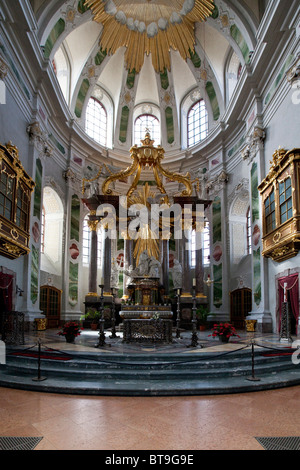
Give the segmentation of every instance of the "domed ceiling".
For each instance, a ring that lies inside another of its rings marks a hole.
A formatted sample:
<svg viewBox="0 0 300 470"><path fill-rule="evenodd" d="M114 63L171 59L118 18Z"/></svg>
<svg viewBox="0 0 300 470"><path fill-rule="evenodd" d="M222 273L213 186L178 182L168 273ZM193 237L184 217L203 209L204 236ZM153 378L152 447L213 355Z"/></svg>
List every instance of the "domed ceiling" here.
<svg viewBox="0 0 300 470"><path fill-rule="evenodd" d="M107 145L108 149L127 150L133 145L132 128L135 117L143 113L153 114L161 120L162 143L167 153L185 149L185 117L190 106L202 97L205 101L209 117L209 131L215 128L222 118L238 80L239 72L250 60L251 52L255 47L255 37L260 17L259 0L230 1L220 0L80 0L32 0L39 27L39 38L45 56L53 65L64 98L76 122L84 129L87 102L91 96L100 100L107 110L110 130Z"/></svg>

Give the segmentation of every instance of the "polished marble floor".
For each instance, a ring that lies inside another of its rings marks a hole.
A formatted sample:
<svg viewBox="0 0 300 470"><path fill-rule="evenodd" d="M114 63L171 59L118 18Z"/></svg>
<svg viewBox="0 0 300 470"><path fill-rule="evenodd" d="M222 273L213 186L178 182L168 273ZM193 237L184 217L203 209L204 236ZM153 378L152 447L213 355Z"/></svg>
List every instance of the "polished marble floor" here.
<svg viewBox="0 0 300 470"><path fill-rule="evenodd" d="M197 331L197 335L198 343L196 347L190 347L192 339L192 332L187 330L181 330L180 334L180 338L177 338L175 328L173 330L172 343L154 343L150 341L145 342L123 343L123 332L117 328L116 333L117 337L111 340L111 330L105 330L105 345L95 349L99 341L99 331L93 331L89 329L82 329L81 333L75 340L74 344L66 343L65 338L57 334L62 330L56 329L48 329L40 331L33 331L25 333L25 344L13 348L14 349L25 350L32 348L36 350L39 342L42 350L49 348L58 351L95 354L102 353L117 354L115 355L142 353L170 354L183 353L188 355L196 353L207 354L205 353L236 351L243 348L251 348L251 343L254 342L256 348L273 348L280 349L291 348L294 341L298 341L300 337L292 336L290 342L280 341L279 334L269 333L249 332L242 330L237 331L238 336L232 336L228 344L221 343L217 338L212 338L212 330Z"/></svg>
<svg viewBox="0 0 300 470"><path fill-rule="evenodd" d="M34 450L159 450L164 451L179 450L264 450L255 437L284 437L300 435L300 412L299 408L300 386L276 390L217 396L182 397L95 397L40 393L0 388L0 436L44 437Z"/></svg>
<svg viewBox="0 0 300 470"><path fill-rule="evenodd" d="M159 450L163 451L180 450L264 450L255 437L281 437L300 436L300 385L275 390L226 395L174 397L113 397L70 395L37 392L0 388L0 436L43 437L35 450ZM87 331L76 339L75 345L68 345L53 329L26 335L26 343L22 348L31 347L39 338L44 346L66 351L70 350L98 352L94 346L99 333ZM248 344L254 335L244 333L227 345L221 345L217 342L212 342L208 332L199 333L199 340L211 350L236 349ZM286 347L278 341L278 335L255 335L254 338L257 343L273 347ZM101 348L110 353L130 350L133 345L125 345L119 340L109 341L113 346ZM180 341L166 347L169 351L173 348L184 349L188 355L191 349L185 347L185 341L189 341L189 332ZM167 352L163 346L156 351ZM208 349L197 349L200 354Z"/></svg>

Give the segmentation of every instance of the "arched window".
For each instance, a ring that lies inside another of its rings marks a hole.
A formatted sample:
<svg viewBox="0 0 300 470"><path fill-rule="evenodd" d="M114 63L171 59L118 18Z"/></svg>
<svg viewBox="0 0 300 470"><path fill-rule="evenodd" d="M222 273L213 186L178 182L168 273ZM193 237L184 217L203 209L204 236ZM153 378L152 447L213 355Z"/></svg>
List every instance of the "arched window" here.
<svg viewBox="0 0 300 470"><path fill-rule="evenodd" d="M90 261L91 234L91 231L88 225L88 222L89 218L87 215L84 219L83 223L82 252L82 261L83 265L89 265ZM98 236L97 259L97 263L99 269L101 266L101 261L103 246L103 233L104 233L102 229L101 229L99 230L98 231Z"/></svg>
<svg viewBox="0 0 300 470"><path fill-rule="evenodd" d="M62 92L67 104L69 104L70 100L70 78L71 70L69 57L63 44L58 50L55 55L52 62L53 68Z"/></svg>
<svg viewBox="0 0 300 470"><path fill-rule="evenodd" d="M204 229L203 234L203 261L204 265L209 265L210 263L210 233L209 222L207 221L205 221Z"/></svg>
<svg viewBox="0 0 300 470"><path fill-rule="evenodd" d="M41 269L49 273L60 275L62 268L63 219L64 213L62 201L58 194L50 187L46 186L43 191L43 201L42 220L41 233L42 237L41 244Z"/></svg>
<svg viewBox="0 0 300 470"><path fill-rule="evenodd" d="M144 114L137 117L134 124L134 144L140 145L141 140L145 138L146 129L148 129L150 133L151 139L155 141L155 146L160 145L161 141L161 137L160 124L158 118L150 114Z"/></svg>
<svg viewBox="0 0 300 470"><path fill-rule="evenodd" d="M88 103L86 112L85 129L86 132L90 137L103 146L107 147L107 114L105 109L101 103L97 100L91 96Z"/></svg>
<svg viewBox="0 0 300 470"><path fill-rule="evenodd" d="M205 103L203 99L195 103L190 109L188 113L188 118L187 122L188 126L188 147L195 145L201 141L207 136L208 130L208 114L206 108Z"/></svg>
<svg viewBox="0 0 300 470"><path fill-rule="evenodd" d="M208 266L210 263L210 239L209 224L207 220L205 220L204 224L204 228L202 234L202 246L203 262L204 266ZM194 229L192 232L190 241L191 245L190 252L191 258L190 262L193 269L196 265L196 249L197 251L196 242L196 233Z"/></svg>
<svg viewBox="0 0 300 470"><path fill-rule="evenodd" d="M231 98L235 88L238 82L241 75L241 72L243 67L238 56L237 55L234 51L231 51L231 55L229 55L229 59L227 63L226 71L226 75L227 99L228 103Z"/></svg>

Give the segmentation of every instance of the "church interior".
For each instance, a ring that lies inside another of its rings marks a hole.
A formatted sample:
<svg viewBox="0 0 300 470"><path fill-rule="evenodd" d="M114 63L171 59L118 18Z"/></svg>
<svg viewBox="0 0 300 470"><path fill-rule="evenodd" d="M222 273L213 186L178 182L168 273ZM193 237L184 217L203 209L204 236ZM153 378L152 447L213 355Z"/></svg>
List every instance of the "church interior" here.
<svg viewBox="0 0 300 470"><path fill-rule="evenodd" d="M300 296L300 107L300 10L298 0L175 0L1 0L0 7L0 391L4 435L48 436L34 445L38 449L252 449L282 449L283 444L299 450L300 440L290 441L299 431L300 420L291 410L299 398ZM175 434L174 421L178 419L191 431L188 439ZM259 441L258 437L274 434L290 442ZM227 431L228 412L237 428ZM216 431L212 407L222 422ZM157 439L158 428L165 429L164 439ZM13 401L25 403L12 412ZM284 400L286 414L278 411ZM149 434L140 439L144 425ZM0 446L9 445L2 437Z"/></svg>

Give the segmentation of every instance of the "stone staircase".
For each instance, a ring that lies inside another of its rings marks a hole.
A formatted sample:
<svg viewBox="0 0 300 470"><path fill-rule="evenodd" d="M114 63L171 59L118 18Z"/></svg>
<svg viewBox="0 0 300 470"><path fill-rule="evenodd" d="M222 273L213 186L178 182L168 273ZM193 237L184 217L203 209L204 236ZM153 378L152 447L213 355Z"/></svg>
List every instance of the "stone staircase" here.
<svg viewBox="0 0 300 470"><path fill-rule="evenodd" d="M256 350L252 359L251 348L241 350L217 353L199 352L168 354L160 353L109 354L109 352L83 353L72 352L59 360L41 358L40 365L37 358L12 355L15 351L11 350L7 355L6 365L0 366L0 386L30 390L60 393L77 394L131 396L205 395L244 392L271 389L300 384L300 366L292 363L291 349L289 353L265 349Z"/></svg>

